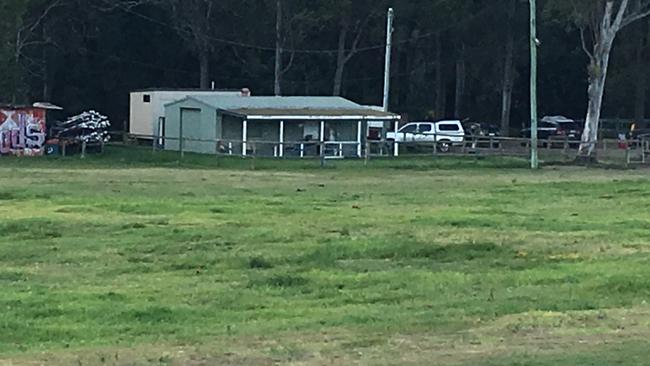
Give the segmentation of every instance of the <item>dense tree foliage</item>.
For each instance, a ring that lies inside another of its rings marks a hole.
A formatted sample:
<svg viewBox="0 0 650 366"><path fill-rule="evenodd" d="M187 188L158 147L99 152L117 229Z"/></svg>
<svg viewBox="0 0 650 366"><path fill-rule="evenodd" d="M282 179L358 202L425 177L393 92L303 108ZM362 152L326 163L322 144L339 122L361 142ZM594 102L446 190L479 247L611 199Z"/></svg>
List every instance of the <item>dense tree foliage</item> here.
<svg viewBox="0 0 650 366"><path fill-rule="evenodd" d="M250 88L255 95L341 95L366 104L381 104L386 7L393 6L396 14L392 82L391 109L414 118L466 118L506 125L515 131L528 122L528 1L456 0L333 0L1 0L0 9L0 102L47 100L65 106L70 113L93 107L111 115L117 123L127 118L129 90L154 87L188 88L209 86L212 81L219 88ZM581 39L595 15L592 7L580 5L581 1L540 0L540 113L584 118L588 104L587 89L593 74L593 61L585 51ZM621 30L613 47L602 112L605 117L645 117L647 103L648 33L647 18ZM584 5L603 1L583 1Z"/></svg>

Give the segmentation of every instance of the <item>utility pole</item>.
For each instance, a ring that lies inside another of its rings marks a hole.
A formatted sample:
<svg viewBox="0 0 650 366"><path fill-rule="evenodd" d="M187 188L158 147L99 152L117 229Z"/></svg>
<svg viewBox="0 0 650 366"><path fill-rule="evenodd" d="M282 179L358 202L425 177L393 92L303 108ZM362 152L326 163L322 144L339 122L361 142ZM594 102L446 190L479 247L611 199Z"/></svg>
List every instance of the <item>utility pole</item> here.
<svg viewBox="0 0 650 366"><path fill-rule="evenodd" d="M394 12L393 8L388 8L387 35L386 45L385 60L385 71L384 86L383 107L384 111L388 112L389 108L390 88L391 64L392 46L393 22L394 16Z"/></svg>
<svg viewBox="0 0 650 366"><path fill-rule="evenodd" d="M530 0L530 31L531 65L530 94L531 98L530 102L531 112L531 169L539 169L538 152L538 122L537 99L537 49L538 45L537 32L536 7L536 0Z"/></svg>

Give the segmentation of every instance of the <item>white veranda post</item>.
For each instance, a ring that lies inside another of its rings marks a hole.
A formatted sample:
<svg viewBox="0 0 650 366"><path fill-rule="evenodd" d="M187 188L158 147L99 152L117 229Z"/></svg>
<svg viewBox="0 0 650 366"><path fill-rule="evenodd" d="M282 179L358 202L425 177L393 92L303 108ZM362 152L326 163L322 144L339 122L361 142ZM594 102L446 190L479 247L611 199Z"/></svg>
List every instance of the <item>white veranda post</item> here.
<svg viewBox="0 0 650 366"><path fill-rule="evenodd" d="M242 155L245 156L247 155L247 148L248 128L248 120L244 120L242 126Z"/></svg>
<svg viewBox="0 0 650 366"><path fill-rule="evenodd" d="M394 156L397 157L399 156L399 144L397 141L397 139L399 131L399 122L397 121L395 121L394 128L395 135L394 150Z"/></svg>
<svg viewBox="0 0 650 366"><path fill-rule="evenodd" d="M320 150L320 155L325 155L325 143L324 145L325 139L325 123L326 122L322 121L320 123L320 136L319 140L320 142L320 146L321 152Z"/></svg>
<svg viewBox="0 0 650 366"><path fill-rule="evenodd" d="M357 155L360 159L362 156L362 136L363 122L361 121L358 122L357 137Z"/></svg>
<svg viewBox="0 0 650 366"><path fill-rule="evenodd" d="M284 136L284 132L285 126L284 121L280 121L279 136L279 157L283 157L284 155L284 143L285 139Z"/></svg>

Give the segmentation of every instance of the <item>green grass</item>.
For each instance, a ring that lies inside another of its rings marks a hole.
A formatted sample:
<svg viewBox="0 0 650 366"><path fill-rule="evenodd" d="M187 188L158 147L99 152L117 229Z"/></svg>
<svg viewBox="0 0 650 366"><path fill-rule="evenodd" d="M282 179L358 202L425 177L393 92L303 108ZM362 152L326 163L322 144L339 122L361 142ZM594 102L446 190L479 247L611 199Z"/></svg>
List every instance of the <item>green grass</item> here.
<svg viewBox="0 0 650 366"><path fill-rule="evenodd" d="M645 170L617 171L559 167L530 172L525 161L513 159L456 159L372 160L367 167L356 161L329 161L323 170L316 161L252 161L189 155L180 163L176 154L113 147L103 156L26 159L0 157L0 364L158 365L163 364L356 364L459 365L644 365L650 326L650 183Z"/></svg>

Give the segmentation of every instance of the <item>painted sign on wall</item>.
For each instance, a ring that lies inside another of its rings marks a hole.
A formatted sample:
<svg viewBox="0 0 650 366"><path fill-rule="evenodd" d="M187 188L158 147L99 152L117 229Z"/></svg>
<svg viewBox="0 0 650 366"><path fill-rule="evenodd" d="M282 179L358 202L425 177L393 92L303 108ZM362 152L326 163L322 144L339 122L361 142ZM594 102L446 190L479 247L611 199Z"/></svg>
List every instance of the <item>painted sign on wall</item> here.
<svg viewBox="0 0 650 366"><path fill-rule="evenodd" d="M46 111L43 109L28 107L22 108L0 107L0 154L10 154L20 156L35 156L43 154L46 135Z"/></svg>

